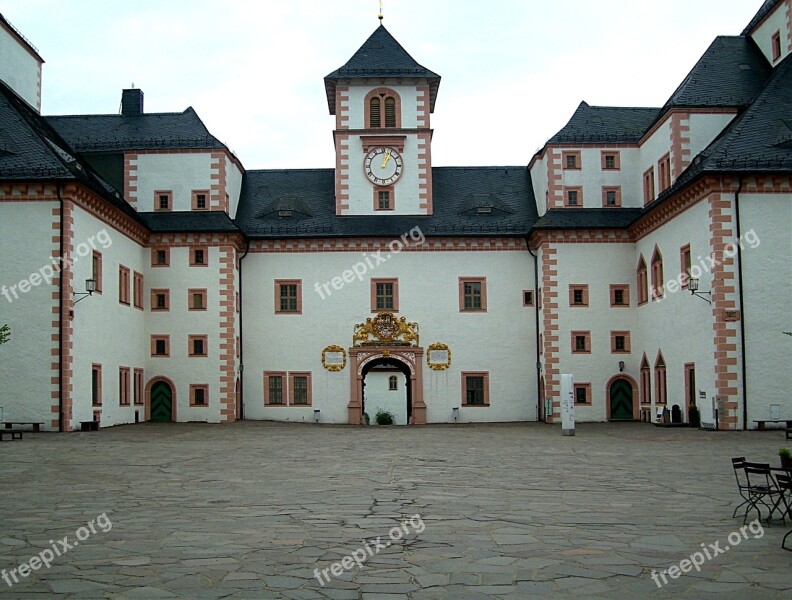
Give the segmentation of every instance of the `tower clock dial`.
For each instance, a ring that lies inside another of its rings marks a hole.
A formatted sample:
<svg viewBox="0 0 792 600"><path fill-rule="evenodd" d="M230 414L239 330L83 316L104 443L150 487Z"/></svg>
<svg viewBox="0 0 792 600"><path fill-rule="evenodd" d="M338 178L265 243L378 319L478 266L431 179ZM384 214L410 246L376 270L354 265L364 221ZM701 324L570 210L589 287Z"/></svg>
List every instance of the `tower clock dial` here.
<svg viewBox="0 0 792 600"><path fill-rule="evenodd" d="M391 147L374 147L366 155L364 159L364 171L367 177L374 185L385 186L391 185L399 179L403 170L403 161L402 157L396 149Z"/></svg>

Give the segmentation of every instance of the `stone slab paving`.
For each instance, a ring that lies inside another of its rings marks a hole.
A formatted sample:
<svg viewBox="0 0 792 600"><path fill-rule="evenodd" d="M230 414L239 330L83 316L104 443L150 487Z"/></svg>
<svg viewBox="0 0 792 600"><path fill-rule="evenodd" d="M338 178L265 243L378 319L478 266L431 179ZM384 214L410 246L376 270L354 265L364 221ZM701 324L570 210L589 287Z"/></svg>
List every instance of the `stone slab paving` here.
<svg viewBox="0 0 792 600"><path fill-rule="evenodd" d="M11 587L0 579L0 598L148 599L165 598L409 599L704 598L755 600L792 597L792 553L780 549L781 538L792 525L768 525L738 534L743 520L730 518L737 495L729 458L736 456L778 464L777 449L785 443L780 432L713 433L636 424L580 424L575 437L562 437L559 428L541 424L403 427L353 427L242 422L225 426L198 424L146 424L73 434L27 434L23 441L0 443L0 569L12 570L65 539L74 546L23 578ZM714 543L727 550L660 589L651 578L652 570L663 571ZM728 535L741 535L740 544L729 544ZM351 559L343 560L358 551L362 569Z"/></svg>

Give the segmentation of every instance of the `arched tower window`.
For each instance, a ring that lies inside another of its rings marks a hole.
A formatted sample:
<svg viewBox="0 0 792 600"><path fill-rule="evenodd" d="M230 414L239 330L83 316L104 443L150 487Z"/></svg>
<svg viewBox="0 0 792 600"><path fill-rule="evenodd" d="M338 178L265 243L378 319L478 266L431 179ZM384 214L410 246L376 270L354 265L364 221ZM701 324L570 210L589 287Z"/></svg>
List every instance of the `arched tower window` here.
<svg viewBox="0 0 792 600"><path fill-rule="evenodd" d="M636 272L638 296L638 305L648 302L647 275L647 266L642 254L641 254Z"/></svg>
<svg viewBox="0 0 792 600"><path fill-rule="evenodd" d="M365 101L366 112L365 119L365 128L401 128L401 100L399 94L395 91L389 88L382 87L371 90L367 95Z"/></svg>
<svg viewBox="0 0 792 600"><path fill-rule="evenodd" d="M662 352L659 352L655 364L655 388L656 386L655 395L657 404L667 404L666 385L666 364Z"/></svg>
<svg viewBox="0 0 792 600"><path fill-rule="evenodd" d="M644 353L640 367L641 389L641 402L645 404L651 403L651 390L650 367L646 355Z"/></svg>
<svg viewBox="0 0 792 600"><path fill-rule="evenodd" d="M663 265L663 258L658 247L656 245L651 263L651 269L652 299L659 300L664 296Z"/></svg>

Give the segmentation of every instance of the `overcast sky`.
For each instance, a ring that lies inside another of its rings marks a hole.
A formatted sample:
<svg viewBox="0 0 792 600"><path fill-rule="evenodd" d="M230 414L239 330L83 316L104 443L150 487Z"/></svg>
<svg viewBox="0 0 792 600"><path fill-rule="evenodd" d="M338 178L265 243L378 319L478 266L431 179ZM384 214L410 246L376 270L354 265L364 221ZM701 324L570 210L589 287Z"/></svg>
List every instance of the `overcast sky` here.
<svg viewBox="0 0 792 600"><path fill-rule="evenodd" d="M2 0L0 11L38 48L44 59L43 114L118 113L121 89L133 84L144 91L146 112L178 112L193 106L212 133L236 153L247 169L291 167L333 167L332 118L329 114L322 78L345 63L377 27L378 0L134 0ZM385 26L419 63L443 76L434 113L433 165L527 165L534 151L566 123L582 99L593 105L661 106L717 35L738 35L762 4L761 0L384 0Z"/></svg>

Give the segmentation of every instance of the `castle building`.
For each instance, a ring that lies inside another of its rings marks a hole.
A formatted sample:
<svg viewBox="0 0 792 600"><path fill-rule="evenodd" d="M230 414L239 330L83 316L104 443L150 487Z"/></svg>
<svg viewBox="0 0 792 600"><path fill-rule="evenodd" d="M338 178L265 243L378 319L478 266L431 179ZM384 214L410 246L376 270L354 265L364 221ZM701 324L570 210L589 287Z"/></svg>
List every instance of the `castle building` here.
<svg viewBox="0 0 792 600"><path fill-rule="evenodd" d="M432 119L441 77L416 61L381 24L344 66L324 77L328 111L334 117L335 168L251 170L210 133L192 107L177 113L146 113L141 89L123 89L120 114L41 116L41 56L29 42L0 15L0 323L11 326L11 341L1 347L2 421L42 421L46 430L71 431L90 421L103 426L150 421L227 423L239 419L361 424L389 412L397 424L560 420L562 374L573 374L576 420L593 422L666 419L727 429L754 428L754 420L792 417L792 375L785 365L792 326L792 61L792 0L767 0L741 35L717 37L667 102L658 108L598 107L582 102L568 123L524 164L503 167L439 167L432 165Z"/></svg>

